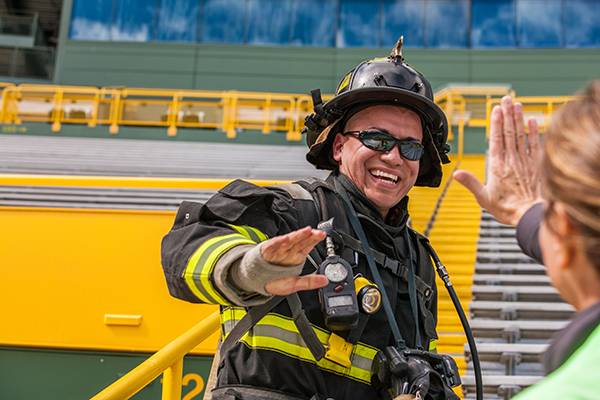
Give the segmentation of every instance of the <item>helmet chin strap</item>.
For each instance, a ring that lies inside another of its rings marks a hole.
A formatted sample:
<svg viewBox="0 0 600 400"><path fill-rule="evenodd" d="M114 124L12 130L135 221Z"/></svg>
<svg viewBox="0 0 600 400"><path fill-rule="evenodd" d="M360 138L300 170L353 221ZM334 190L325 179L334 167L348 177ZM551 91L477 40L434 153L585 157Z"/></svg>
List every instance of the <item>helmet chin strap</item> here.
<svg viewBox="0 0 600 400"><path fill-rule="evenodd" d="M324 108L320 89L311 90L311 95L314 107L314 112L305 118L305 126L302 131L302 134L306 134L307 143L309 147L314 143L321 132L328 126L332 124L344 114L336 109L325 110Z"/></svg>

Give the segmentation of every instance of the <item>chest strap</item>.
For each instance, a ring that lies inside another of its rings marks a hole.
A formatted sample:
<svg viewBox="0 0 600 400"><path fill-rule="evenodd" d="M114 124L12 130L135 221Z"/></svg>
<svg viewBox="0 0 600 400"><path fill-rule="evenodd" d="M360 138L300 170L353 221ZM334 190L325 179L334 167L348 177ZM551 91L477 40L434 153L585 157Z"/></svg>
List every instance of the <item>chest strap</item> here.
<svg viewBox="0 0 600 400"><path fill-rule="evenodd" d="M407 282L409 274L408 268L403 264L396 260L389 257L385 254L371 248L371 252L376 263L377 264L391 271L395 275L400 277ZM359 240L352 237L344 233L340 233L344 242L345 246L353 250L363 256L365 256L365 253L362 244ZM415 282L417 291L427 300L430 300L434 293L431 287L424 282L420 277L415 275Z"/></svg>
<svg viewBox="0 0 600 400"><path fill-rule="evenodd" d="M223 341L220 347L220 358L223 359L226 353L261 319L270 311L280 303L286 297L282 296L275 296L264 304L252 307L240 321L236 324Z"/></svg>

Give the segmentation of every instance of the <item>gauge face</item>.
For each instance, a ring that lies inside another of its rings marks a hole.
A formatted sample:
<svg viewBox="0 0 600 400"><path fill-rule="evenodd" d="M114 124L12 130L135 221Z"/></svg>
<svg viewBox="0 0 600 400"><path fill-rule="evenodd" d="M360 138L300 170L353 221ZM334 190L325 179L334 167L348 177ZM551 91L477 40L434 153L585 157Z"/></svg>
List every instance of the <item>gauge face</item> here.
<svg viewBox="0 0 600 400"><path fill-rule="evenodd" d="M324 275L328 278L330 282L340 282L346 279L347 275L348 275L348 271L345 266L341 263L338 262L334 262L327 265L324 270Z"/></svg>

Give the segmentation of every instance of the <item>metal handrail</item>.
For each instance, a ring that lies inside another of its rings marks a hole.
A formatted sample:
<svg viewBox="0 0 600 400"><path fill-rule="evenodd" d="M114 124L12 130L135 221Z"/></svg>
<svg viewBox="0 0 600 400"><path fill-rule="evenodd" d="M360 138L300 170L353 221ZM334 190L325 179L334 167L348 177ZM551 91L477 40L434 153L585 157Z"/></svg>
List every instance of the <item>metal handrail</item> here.
<svg viewBox="0 0 600 400"><path fill-rule="evenodd" d="M94 87L22 84L17 86L7 86L2 91L1 124L18 124L27 121L52 123L52 131L59 132L63 123L73 123L86 124L91 127L101 124L109 124L109 133L117 134L120 126L127 125L166 127L168 135L175 136L178 128L187 127L220 129L227 133L227 138L235 138L239 129L257 129L267 134L273 131L284 131L288 141L300 141L304 118L312 111L312 98L308 95L230 91L214 91L111 87L98 88ZM449 85L435 93L434 98L446 115L450 126L458 126L458 153L462 157L465 127L485 127L489 132L489 118L493 105L498 104L503 95L516 96L510 86L476 85ZM543 132L549 122L552 111L573 97L519 97L527 112L536 113ZM324 102L331 99L334 95L323 95ZM449 140L453 140L452 129L449 133ZM77 109L75 104L83 105Z"/></svg>
<svg viewBox="0 0 600 400"><path fill-rule="evenodd" d="M219 329L220 325L219 311L217 311L146 360L141 364L95 396L90 400L123 400L128 399L149 384L162 373L164 372L162 400L181 400L181 394L183 363L183 358L186 354Z"/></svg>
<svg viewBox="0 0 600 400"><path fill-rule="evenodd" d="M184 90L114 87L97 88L50 85L34 85L22 84L5 89L3 93L3 102L0 123L9 124L20 124L25 121L42 122L52 122L53 131L59 131L62 123L87 123L90 127L99 124L108 124L110 133L117 134L121 125L163 126L168 128L169 136L176 136L178 127L219 128L226 132L229 138L235 138L238 129L261 129L265 134L275 130L286 131L288 140L301 140L297 120L303 121L307 111L296 108L297 100L303 95L252 92ZM86 112L77 109L77 118L71 118L65 112L66 106L79 101L88 102ZM26 102L32 103L29 110L19 108ZM253 113L250 117L241 115L239 111L244 111L248 114L248 110ZM214 117L204 120L205 114L210 114ZM51 110L45 103L54 102ZM150 110L144 113L144 107ZM68 99L64 94L69 93Z"/></svg>
<svg viewBox="0 0 600 400"><path fill-rule="evenodd" d="M538 123L538 127L541 133L545 132L550 123L552 117L552 113L568 102L574 99L574 96L524 96L522 97L514 97L513 100L519 102L523 105L523 113L525 118L531 117L535 117ZM486 103L486 136L489 136L491 122L490 121L491 112L494 106L500 104L500 99L489 99ZM526 131L528 132L528 125L525 124Z"/></svg>

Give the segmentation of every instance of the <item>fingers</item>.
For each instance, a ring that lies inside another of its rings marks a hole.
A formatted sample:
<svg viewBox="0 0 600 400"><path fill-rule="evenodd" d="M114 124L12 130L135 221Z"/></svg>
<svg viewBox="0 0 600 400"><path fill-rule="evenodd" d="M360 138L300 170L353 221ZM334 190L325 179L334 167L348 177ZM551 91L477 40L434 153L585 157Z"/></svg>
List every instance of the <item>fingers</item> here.
<svg viewBox="0 0 600 400"><path fill-rule="evenodd" d="M487 208L488 199L486 189L485 187L474 174L469 171L463 170L457 170L452 175L454 179L464 186L473 193L477 201L482 208Z"/></svg>
<svg viewBox="0 0 600 400"><path fill-rule="evenodd" d="M540 159L541 153L539 130L537 120L533 117L528 118L529 136L529 155L537 165Z"/></svg>
<svg viewBox="0 0 600 400"><path fill-rule="evenodd" d="M528 151L527 150L527 135L525 129L524 119L523 112L523 105L519 102L514 102L513 107L514 123L516 131L516 148L520 158L522 159L526 159Z"/></svg>
<svg viewBox="0 0 600 400"><path fill-rule="evenodd" d="M503 125L502 130L503 134L504 146L507 157L513 157L516 153L517 147L515 134L516 129L513 108L512 99L508 96L504 96L501 100L502 119Z"/></svg>
<svg viewBox="0 0 600 400"><path fill-rule="evenodd" d="M262 258L270 263L282 266L293 266L302 263L306 258L308 254L316 244L325 239L326 235L324 231L313 229L309 226L292 232L285 235L277 236L264 242L260 249ZM268 293L278 295L287 295L299 291L316 289L325 286L329 281L324 275L306 275L279 279L270 281L265 285L265 289Z"/></svg>
<svg viewBox="0 0 600 400"><path fill-rule="evenodd" d="M502 111L500 106L495 106L492 110L490 118L489 150L490 162L502 162L504 155L504 147L502 115Z"/></svg>
<svg viewBox="0 0 600 400"><path fill-rule="evenodd" d="M297 265L302 262L313 247L319 242L325 238L326 234L322 231L313 229L309 226L299 230L280 236L275 237L268 240L261 246L261 255L267 262L278 265L287 266Z"/></svg>
<svg viewBox="0 0 600 400"><path fill-rule="evenodd" d="M329 282L328 278L323 275L308 275L296 277L284 278L278 279L268 282L265 286L265 292L276 295L287 295L298 291L311 290L317 289L326 286Z"/></svg>

